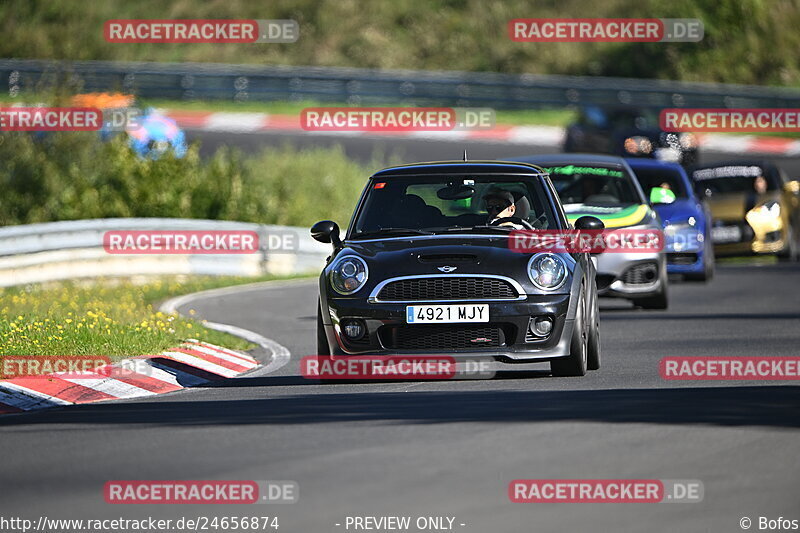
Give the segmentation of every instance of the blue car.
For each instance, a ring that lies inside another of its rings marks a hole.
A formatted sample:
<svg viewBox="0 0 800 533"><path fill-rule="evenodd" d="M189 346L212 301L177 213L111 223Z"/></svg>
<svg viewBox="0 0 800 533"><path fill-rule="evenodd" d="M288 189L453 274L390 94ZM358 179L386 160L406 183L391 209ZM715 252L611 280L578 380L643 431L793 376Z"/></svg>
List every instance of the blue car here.
<svg viewBox="0 0 800 533"><path fill-rule="evenodd" d="M100 131L101 138L105 141L109 140L124 132L127 136L129 145L141 158L156 159L170 151L178 158L184 157L188 149L184 132L174 120L152 108L138 110L135 106L135 96L121 93L84 93L73 97L72 104L77 107L88 107L100 109L103 113L103 126Z"/></svg>
<svg viewBox="0 0 800 533"><path fill-rule="evenodd" d="M671 274L681 274L684 279L696 281L708 281L713 277L714 269L713 244L710 237L711 225L711 215L709 209L696 195L684 168L680 164L640 158L625 159L634 171L640 184L652 206L661 218L665 235L665 250L667 258L667 272Z"/></svg>
<svg viewBox="0 0 800 533"><path fill-rule="evenodd" d="M134 151L142 157L156 159L171 149L177 158L185 157L187 146L184 133L173 119L151 109L147 109L140 118L138 126L127 130L129 137L129 142Z"/></svg>

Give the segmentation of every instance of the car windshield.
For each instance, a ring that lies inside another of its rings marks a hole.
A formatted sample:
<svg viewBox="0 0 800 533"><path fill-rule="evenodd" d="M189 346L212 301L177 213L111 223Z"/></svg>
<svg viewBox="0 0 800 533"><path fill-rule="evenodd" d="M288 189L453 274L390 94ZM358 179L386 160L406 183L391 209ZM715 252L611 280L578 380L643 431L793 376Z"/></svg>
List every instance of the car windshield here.
<svg viewBox="0 0 800 533"><path fill-rule="evenodd" d="M747 166L726 166L697 169L693 172L692 177L701 188L716 193L735 193L760 191L774 191L780 188L774 176L761 167L756 165Z"/></svg>
<svg viewBox="0 0 800 533"><path fill-rule="evenodd" d="M671 192L675 199L685 199L690 196L678 169L666 167L660 168L647 167L645 168L640 167L638 168L634 167L634 171L640 185L647 197L653 198L653 189L665 189Z"/></svg>
<svg viewBox="0 0 800 533"><path fill-rule="evenodd" d="M558 228L558 224L540 179L533 177L509 176L482 176L423 175L419 176L405 176L371 180L364 203L354 222L351 238L381 235L392 235L461 232L506 232L524 227L519 221L526 221L534 229ZM490 226L491 221L512 216L506 225Z"/></svg>
<svg viewBox="0 0 800 533"><path fill-rule="evenodd" d="M644 109L613 109L607 112L609 124L614 128L634 128L642 130L649 129L658 128L658 115L650 110Z"/></svg>
<svg viewBox="0 0 800 533"><path fill-rule="evenodd" d="M640 204L641 200L628 174L623 169L594 165L590 166L570 165L543 167L549 173L563 205L577 204L601 206L614 206Z"/></svg>
<svg viewBox="0 0 800 533"><path fill-rule="evenodd" d="M658 114L653 111L648 109L626 108L604 108L592 106L588 106L582 110L580 121L585 124L601 128L624 129L629 129L634 128L642 130L658 128Z"/></svg>

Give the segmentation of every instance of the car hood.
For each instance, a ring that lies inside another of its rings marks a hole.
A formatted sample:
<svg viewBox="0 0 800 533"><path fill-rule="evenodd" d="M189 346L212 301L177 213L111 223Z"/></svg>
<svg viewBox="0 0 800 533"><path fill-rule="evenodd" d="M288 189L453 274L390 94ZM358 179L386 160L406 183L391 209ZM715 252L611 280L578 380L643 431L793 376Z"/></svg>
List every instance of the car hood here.
<svg viewBox="0 0 800 533"><path fill-rule="evenodd" d="M703 219L703 210L698 204L688 199L679 199L674 202L669 204L658 204L652 207L659 215L662 221L665 226L671 223L683 223L690 217L694 217L698 220Z"/></svg>
<svg viewBox="0 0 800 533"><path fill-rule="evenodd" d="M710 197L707 201L714 219L726 221L744 221L747 209L764 203L770 201L780 201L780 194L777 192L770 192L758 196L753 193L747 192L738 192L734 193L716 193Z"/></svg>
<svg viewBox="0 0 800 533"><path fill-rule="evenodd" d="M365 292L370 293L381 280L405 276L466 275L472 274L505 276L516 280L528 294L561 294L569 291L570 282L560 289L551 293L535 288L529 280L527 266L532 254L510 250L508 235L477 235L453 234L455 235L392 238L366 241L346 241L343 249L337 254L337 258L347 255L358 255L366 261L369 269L369 278ZM570 272L574 271L576 261L570 254L558 254L564 259Z"/></svg>
<svg viewBox="0 0 800 533"><path fill-rule="evenodd" d="M564 207L568 220L573 224L579 218L583 216L593 216L598 218L604 223L606 228L616 228L645 225L652 225L660 228L660 223L657 222L654 212L648 206L643 204L612 206L597 206L581 204L567 204Z"/></svg>
<svg viewBox="0 0 800 533"><path fill-rule="evenodd" d="M393 274L400 275L410 275L445 272L450 269L440 270L439 267L455 267L454 273L483 273L492 272L495 266L502 263L522 264L526 266L529 255L510 250L508 237L504 235L476 235L454 234L452 235L392 238L360 241L356 240L347 241L344 254L348 249L366 259L391 267Z"/></svg>

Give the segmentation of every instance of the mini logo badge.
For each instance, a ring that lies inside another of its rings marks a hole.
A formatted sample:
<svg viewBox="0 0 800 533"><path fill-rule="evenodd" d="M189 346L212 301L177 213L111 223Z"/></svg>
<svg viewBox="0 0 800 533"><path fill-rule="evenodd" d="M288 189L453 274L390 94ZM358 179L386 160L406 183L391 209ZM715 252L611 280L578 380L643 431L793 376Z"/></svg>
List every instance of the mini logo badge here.
<svg viewBox="0 0 800 533"><path fill-rule="evenodd" d="M454 271L458 268L454 266L442 266L437 268L442 272L447 273L449 273Z"/></svg>

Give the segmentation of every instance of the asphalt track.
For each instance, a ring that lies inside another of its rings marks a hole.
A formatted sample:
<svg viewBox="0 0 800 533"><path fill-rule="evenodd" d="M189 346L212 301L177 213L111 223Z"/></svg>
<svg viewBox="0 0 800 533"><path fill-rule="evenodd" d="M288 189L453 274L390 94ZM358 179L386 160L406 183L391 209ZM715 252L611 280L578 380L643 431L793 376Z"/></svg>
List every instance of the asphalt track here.
<svg viewBox="0 0 800 533"><path fill-rule="evenodd" d="M669 311L634 311L621 302L602 301L603 368L583 378L550 378L546 371L510 372L491 380L317 385L299 378L299 359L314 352L316 287L313 281L295 282L199 299L184 305L211 321L235 325L264 335L290 349L292 359L272 372L261 370L217 386L141 400L90 405L7 417L0 420L3 454L0 477L4 482L0 516L65 518L217 516L279 516L282 532L344 531L345 516L453 516L457 532L632 531L740 531L739 519L750 516L755 531L759 517L800 519L800 386L775 382L665 382L658 375L658 360L665 356L734 355L797 355L800 350L800 265L783 263L721 265L711 284L672 284ZM241 479L298 481L300 502L290 505L228 506L118 506L103 503L104 482L125 479ZM698 479L704 483L705 499L702 503L614 504L511 504L506 493L509 481L520 478L593 479ZM401 142L409 157L419 160L456 156L463 143ZM515 146L482 145L470 157L496 157L535 152ZM371 139L349 140L346 152L372 153ZM253 143L269 144L268 135L246 137ZM254 354L269 363L265 350Z"/></svg>

